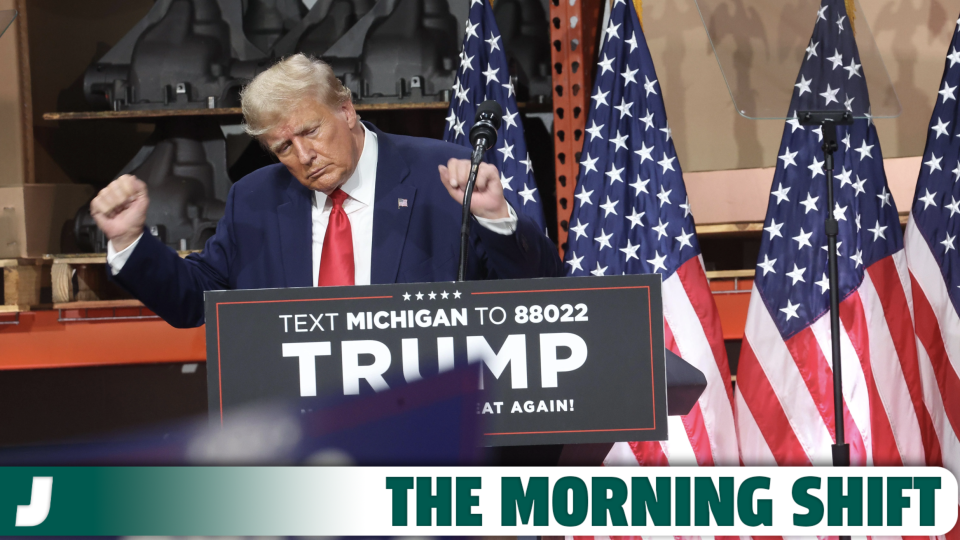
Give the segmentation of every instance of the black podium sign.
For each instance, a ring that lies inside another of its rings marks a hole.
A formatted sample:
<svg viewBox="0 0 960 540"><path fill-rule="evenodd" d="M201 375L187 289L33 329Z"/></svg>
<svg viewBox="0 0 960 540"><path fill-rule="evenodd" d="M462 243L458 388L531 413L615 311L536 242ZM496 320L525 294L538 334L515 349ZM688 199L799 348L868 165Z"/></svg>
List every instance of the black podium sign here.
<svg viewBox="0 0 960 540"><path fill-rule="evenodd" d="M479 368L482 394L475 411L485 422L484 443L490 446L654 440L664 440L667 433L666 385L660 277L656 275L564 278L206 292L209 404L214 422L228 422L233 407L263 399L367 395L458 368Z"/></svg>

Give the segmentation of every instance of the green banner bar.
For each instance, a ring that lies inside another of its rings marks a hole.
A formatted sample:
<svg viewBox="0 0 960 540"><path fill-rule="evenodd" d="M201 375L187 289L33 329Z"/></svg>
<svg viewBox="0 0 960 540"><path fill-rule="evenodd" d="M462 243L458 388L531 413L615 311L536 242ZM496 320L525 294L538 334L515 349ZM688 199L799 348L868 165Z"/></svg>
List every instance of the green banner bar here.
<svg viewBox="0 0 960 540"><path fill-rule="evenodd" d="M25 467L21 468L0 468L0 535L233 535L296 534L317 529L317 519L331 511L338 512L336 471L323 472L324 481L312 487L303 480L318 473L315 469L275 467ZM39 525L16 527L18 509L23 516L30 514L31 501L36 508L43 508L42 489L34 490L35 478L53 478L48 514Z"/></svg>
<svg viewBox="0 0 960 540"><path fill-rule="evenodd" d="M798 536L837 535L932 536L947 533L956 523L958 512L958 482L947 470L936 467L860 467L856 468L730 467L707 468L533 467L0 467L0 535L219 536L286 536L591 535L781 535Z"/></svg>

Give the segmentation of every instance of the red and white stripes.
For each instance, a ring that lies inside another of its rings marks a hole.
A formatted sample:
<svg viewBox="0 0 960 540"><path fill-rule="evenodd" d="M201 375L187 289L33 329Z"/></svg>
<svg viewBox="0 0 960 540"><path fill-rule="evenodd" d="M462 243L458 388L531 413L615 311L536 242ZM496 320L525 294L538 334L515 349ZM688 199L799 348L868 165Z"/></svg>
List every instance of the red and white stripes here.
<svg viewBox="0 0 960 540"><path fill-rule="evenodd" d="M737 391L731 395L729 372L717 314L700 260L691 260L663 283L665 346L704 372L709 385L692 412L683 418L670 417L670 440L659 443L617 443L606 459L605 465L723 465L741 462L746 465L830 465L834 430L833 391L829 314L824 314L808 328L784 341L758 291L753 289L739 362ZM840 304L843 417L853 465L942 465L960 477L960 319L949 298L946 284L926 241L911 220L906 229L904 250L870 265L859 288L843 300ZM947 538L960 536L955 530Z"/></svg>
<svg viewBox="0 0 960 540"><path fill-rule="evenodd" d="M675 273L663 282L663 299L665 344L667 348L703 372L707 380L707 388L689 414L684 417L668 417L669 441L648 443L616 443L605 461L605 465L737 465L739 458L733 412L729 365L727 361L717 309L707 282L701 259L688 260Z"/></svg>
<svg viewBox="0 0 960 540"><path fill-rule="evenodd" d="M960 442L957 435L960 431L960 318L949 298L946 284L930 248L911 217L906 229L904 243L908 263L913 305L913 314L916 326L916 347L918 359L917 374L922 394L922 400L929 414L930 426L939 444L942 465L960 478Z"/></svg>
<svg viewBox="0 0 960 540"><path fill-rule="evenodd" d="M958 360L950 360L949 346L960 356L960 321L950 307L937 266L927 250L928 260L918 261L926 273L919 280L913 272L916 244L908 229L907 253L900 251L869 266L859 288L841 302L841 357L843 372L843 417L853 465L939 465L945 460L960 461L960 447L956 435L960 394L954 392L944 401L944 389L960 389L957 371ZM744 464L830 465L834 430L833 391L829 314L825 314L806 329L784 341L758 291L752 293L739 365L735 403L740 447ZM941 320L933 314L952 318L954 336L945 336L937 328ZM933 276L939 281L939 298L935 288L928 294L916 295ZM936 307L928 300L931 296L940 299ZM920 332L914 332L914 316ZM909 255L911 272L906 270ZM943 447L951 452L949 459Z"/></svg>

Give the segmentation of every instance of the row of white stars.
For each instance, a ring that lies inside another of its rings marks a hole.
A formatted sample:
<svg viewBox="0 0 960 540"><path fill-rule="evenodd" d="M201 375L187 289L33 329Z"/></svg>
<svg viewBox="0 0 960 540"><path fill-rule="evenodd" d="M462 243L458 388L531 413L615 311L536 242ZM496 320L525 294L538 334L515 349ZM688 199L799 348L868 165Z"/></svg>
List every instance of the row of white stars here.
<svg viewBox="0 0 960 540"><path fill-rule="evenodd" d="M932 151L929 160L923 163L924 166L928 166L929 168L928 174L932 174L936 170L942 171L941 163L944 157L937 157ZM956 168L951 171L954 175L954 182L960 180L960 160L958 160Z"/></svg>
<svg viewBox="0 0 960 540"><path fill-rule="evenodd" d="M583 168L583 173L582 177L585 178L591 171L595 172L599 172L595 165L600 158L591 158L588 151L580 163ZM610 180L611 185L617 182L623 182L622 175L626 167L617 168L615 163L611 163L609 170L604 173ZM670 157L664 152L661 160L656 163L662 167L661 175L669 171L677 171L673 166L673 162L676 161L676 157ZM637 183L642 183L642 185L631 184L639 191L647 191L643 188L649 180L646 181L640 180L638 175ZM641 160L641 165L644 161L645 160ZM652 160L653 158L646 158Z"/></svg>
<svg viewBox="0 0 960 540"><path fill-rule="evenodd" d="M622 120L625 117L633 118L633 108L634 102L626 102L626 97L622 95L620 104L613 107L619 114L618 120ZM599 110L600 106L611 106L606 97L610 94L610 91L603 92L598 84L595 94L591 96L594 109ZM646 111L646 116L638 116L638 119L646 124L646 130L655 126L653 121L654 114L650 112L648 107ZM666 141L670 141L671 131L668 125L660 130L666 134Z"/></svg>
<svg viewBox="0 0 960 540"><path fill-rule="evenodd" d="M623 89L629 88L629 83L640 84L636 79L636 75L639 71L639 68L631 70L630 66L626 65L623 72L619 73L624 80ZM597 65L601 69L600 78L607 72L614 73L613 64L616 59L616 55L610 59L605 52L603 58ZM644 83L645 97L649 97L651 93L657 95L657 91L655 87L658 83L657 79L651 80L644 74ZM605 97L610 93L608 92L602 94L605 104ZM593 99L599 99L595 95Z"/></svg>
<svg viewBox="0 0 960 540"><path fill-rule="evenodd" d="M501 83L497 75L499 68L493 69L490 63L488 62L486 71L482 72L486 79L485 85L489 85L492 82ZM465 50L460 54L462 72L465 75L467 71L474 69L473 64L473 60L476 56L468 56ZM461 103L468 99L466 87L461 87L457 79L453 88L456 97ZM507 90L509 98L514 96L515 90L513 85L509 78L507 82L500 85Z"/></svg>
<svg viewBox="0 0 960 540"><path fill-rule="evenodd" d="M863 65L855 63L855 58L851 57L849 65L843 67L843 56L836 47L835 52L833 56L826 59L833 64L832 71L840 67L848 72L848 80L852 79L853 76L862 77L860 70ZM805 78L801 73L801 82L794 86L801 89L801 96L804 91L811 92L809 86L812 80L805 80ZM820 43L811 41L806 51L808 55L807 60L818 55L816 49ZM833 97L837 95L834 92Z"/></svg>
<svg viewBox="0 0 960 540"><path fill-rule="evenodd" d="M598 138L603 137L601 132L605 124L596 125L596 120L591 120L591 126L586 128L586 132L591 135L591 142ZM647 109L646 115L637 119L645 124L644 131L655 128L654 117L655 115ZM669 142L672 134L672 131L667 122L664 128L658 129L665 134L665 142ZM617 129L617 138L622 137ZM625 143L627 135L623 135ZM609 139L610 142L614 142L615 139ZM639 150L637 153L640 154Z"/></svg>
<svg viewBox="0 0 960 540"><path fill-rule="evenodd" d="M570 231L576 234L575 242L584 236L587 236L586 230L590 223L582 223L578 217L576 226L570 227ZM645 214L634 209L632 215L626 217L631 223L630 231L637 225L644 227L645 225L641 221ZM593 239L600 244L598 251L602 251L603 247L612 247L608 240L614 235L605 233L605 229L601 228L600 236ZM685 246L693 248L689 240L694 234L685 232L685 226L681 228L681 235L674 237L681 244L680 249ZM658 233L657 240L659 241L662 237L668 236L666 229L670 224L669 219L666 224L658 217L658 225L651 229Z"/></svg>
<svg viewBox="0 0 960 540"><path fill-rule="evenodd" d="M807 268L799 268L796 262L792 271L785 274L792 279L792 286L796 286L800 282L806 283L804 276ZM763 270L763 277L770 273L777 273L774 266L778 259L769 259L769 256L765 253L763 262L757 264L757 267ZM821 293L825 293L829 288L829 283L824 272L822 280L814 283L821 287ZM855 254L848 257L855 262L857 267L862 266L862 250L857 250ZM838 243L838 250L841 243L843 242Z"/></svg>
<svg viewBox="0 0 960 540"><path fill-rule="evenodd" d="M792 271L785 274L792 279L792 285L795 286L800 282L806 283L804 275L808 268L799 268L796 262ZM764 257L765 261L756 265L764 271L764 277L768 272L776 273L772 266L777 262L777 259L770 259L765 253ZM829 289L829 282L824 272L822 279L814 284L821 287L821 294L826 293ZM858 263L857 266L862 265L862 254L859 250L851 259Z"/></svg>
<svg viewBox="0 0 960 540"><path fill-rule="evenodd" d="M470 20L466 20L466 26L465 41L469 41L472 37L480 38L476 31L480 23L474 23ZM490 48L490 54L495 50L501 50L499 44L501 37L493 34L493 32L490 32L490 37L484 41ZM473 0L475 3L481 0Z"/></svg>
<svg viewBox="0 0 960 540"><path fill-rule="evenodd" d="M824 106L828 106L832 102L840 104L837 95L840 89L841 88L832 89L829 83L828 84L825 92L818 94L826 100ZM802 74L801 76L801 81L795 85L800 91L798 97L803 95L806 91L812 93L810 85L814 80L806 80ZM856 99L847 97L845 101L845 108L852 111L852 102Z"/></svg>
<svg viewBox="0 0 960 540"><path fill-rule="evenodd" d="M591 197L595 190L587 190L585 184L581 184L581 191L574 196L580 201L580 208L587 204L592 205ZM661 184L660 189L656 196L660 202L660 207L673 204L669 197L673 190L666 190L665 185ZM605 218L611 214L617 215L616 208L620 201L611 201L609 195L607 195L607 202L599 206L605 210ZM640 193L649 193L646 187L650 180L642 180L638 174L637 181L630 185L636 190L635 196L639 196ZM691 214L689 198L685 197L684 203L678 206L684 210L684 219Z"/></svg>
<svg viewBox="0 0 960 540"><path fill-rule="evenodd" d="M615 137L606 140L614 145L614 154L621 149L627 150L628 146L626 143L629 139L629 133L621 134L618 127ZM589 142L592 142L599 138L603 139L601 131L605 126L605 124L597 125L596 120L592 118L590 127L584 130L591 136ZM647 147L645 141L641 141L641 149L633 151L641 157L641 163L647 160L653 161L652 152L656 147ZM639 119L646 124L645 131L653 127L653 114L648 109L647 116ZM664 128L658 129L665 134L665 142L669 142L672 134L672 129L668 125Z"/></svg>
<svg viewBox="0 0 960 540"><path fill-rule="evenodd" d="M938 207L935 199L937 195L937 191L931 193L928 188L925 188L925 195L917 200L924 203L924 210L931 206ZM955 197L951 195L951 203L944 206L946 209L950 210L950 218L952 218L955 214L960 213L960 202Z"/></svg>
<svg viewBox="0 0 960 540"><path fill-rule="evenodd" d="M763 229L770 234L769 240L773 240L774 237L783 237L780 231L784 223L777 224L775 218L771 218L771 223ZM805 245L810 246L809 239L811 233L804 233L801 227L799 236L792 238L799 243L797 249L801 249ZM837 221L847 221L845 214L848 206L840 207L839 202L835 202L834 217ZM874 242L881 238L885 239L884 231L889 227L885 226L881 227L878 219L874 229L868 229L868 231L874 233ZM800 203L808 207L806 213L810 212L810 205L816 210L815 203L820 197L814 197L808 193L808 200ZM891 195L884 187L883 193L877 196L882 199L881 208L886 204L890 204L889 202ZM861 229L861 214L855 214L855 222L858 234Z"/></svg>
<svg viewBox="0 0 960 540"><path fill-rule="evenodd" d="M811 211L816 212L820 211L816 204L820 196L814 197L811 192L808 192L807 198L799 203L805 208L804 216ZM865 192L862 186L866 183L867 179L860 179L858 175L857 182L846 182L851 184L855 191L855 196ZM881 200L881 208L890 204L891 196L884 185L882 192L876 196ZM847 207L840 207L839 202L835 202L835 219L840 220L845 220L845 211ZM774 192L774 195L778 196L778 204L783 200L789 200L786 194L790 188L784 188L781 183L780 189ZM857 217L859 222L859 214Z"/></svg>
<svg viewBox="0 0 960 540"><path fill-rule="evenodd" d="M817 21L822 20L827 21L825 13L829 6L824 6L822 5L818 11L818 17ZM839 16L835 22L838 27L838 34L842 34L843 29L843 23L847 16Z"/></svg>
<svg viewBox="0 0 960 540"><path fill-rule="evenodd" d="M771 218L770 224L762 230L770 234L768 240L771 241L777 237L784 238L781 230L785 223L776 223L775 219ZM812 247L810 240L812 232L805 232L801 226L798 236L791 238L798 243L797 250L807 247ZM886 240L885 233L888 226L881 226L878 218L874 227L866 230L874 234L873 242L877 242L880 238ZM846 221L844 213L847 207L839 207L838 203L833 213L836 219ZM858 233L861 229L860 220L860 215L856 214L856 222ZM826 250L825 246L821 248Z"/></svg>
<svg viewBox="0 0 960 540"><path fill-rule="evenodd" d="M606 233L604 228L601 228L600 235L592 239L598 243L598 253L602 253L604 248L613 248L609 240L613 237L613 233ZM685 227L681 227L681 235L673 237L679 244L678 250L682 250L685 246L693 248L691 241L694 235L693 232L687 234ZM578 218L576 226L569 228L576 236L575 241L579 240L582 236L587 236L586 229L591 225L588 223L584 223ZM634 246L628 238L627 247L619 249L624 253L626 262L633 258L640 259L635 255L639 245ZM663 223L662 219L658 219L659 225L651 228L658 233L657 241L667 235L666 229L669 225L669 222ZM640 221L645 214L634 209L633 215L626 217L632 222L631 231L635 225L645 226Z"/></svg>
<svg viewBox="0 0 960 540"><path fill-rule="evenodd" d="M789 146L787 146L784 153L777 158L783 162L783 170L788 170L792 166L800 167L795 160L800 151L795 151L791 152ZM807 166L812 175L811 178L824 174L824 161L820 161L814 154L811 164ZM872 148L876 145L867 145L864 138L860 147L852 150L860 154L860 162L867 158L872 159ZM853 171L847 172L844 166L842 174L848 175ZM937 160L935 167L939 169L939 159L933 157ZM932 173L933 165L930 169ZM849 133L846 138L849 139Z"/></svg>
<svg viewBox="0 0 960 540"><path fill-rule="evenodd" d="M666 255L661 255L657 249L654 259L647 260L653 267L654 272L666 271ZM581 265L584 256L577 257L575 251L571 253L571 260L566 263L571 265L571 272L578 270L584 271ZM635 253L639 249L640 245L633 246L628 239L628 246L620 250L628 254L625 261L629 261L631 257L640 260ZM596 261L596 268L589 272L595 276L601 276L605 274L609 266L601 266L599 261Z"/></svg>
<svg viewBox="0 0 960 540"><path fill-rule="evenodd" d="M414 296L409 293L404 293L403 297L404 301L410 301L412 297L416 297L417 301L423 300L425 296L429 298L429 300L435 300L438 294L432 291L426 295L418 291ZM462 294L458 290L452 293L448 293L448 292L444 290L439 295L443 299L448 299L448 297L452 295L454 299L459 299Z"/></svg>
<svg viewBox="0 0 960 540"><path fill-rule="evenodd" d="M866 192L864 186L868 180L867 178L860 178L858 174L855 182L848 179L851 173L844 168L845 175L837 177L841 179L841 189L847 185L849 185L853 188L855 197ZM811 192L809 192L806 199L799 203L805 207L805 214L818 211L816 204L820 197L813 197ZM790 201L788 194L792 187L784 187L781 182L778 189L772 192L772 195L777 197L777 204L786 201ZM881 207L891 205L891 195L887 191L884 185L881 193L877 195L881 202Z"/></svg>
<svg viewBox="0 0 960 540"><path fill-rule="evenodd" d="M858 175L856 182L849 181L849 174L846 178L841 180L841 189L848 183L852 186L855 192L854 196L867 192L863 187L867 181L867 178L861 179ZM776 204L778 205L785 201L790 202L789 195L789 191L793 188L785 186L781 182L776 190L772 191L771 195L777 198ZM813 197L812 192L808 192L807 199L799 202L806 208L804 214L818 210L816 203L820 197ZM887 190L886 186L883 186L881 193L876 195L879 200L880 198L881 210L884 206L891 205L891 195ZM836 202L835 213L837 220L845 220L843 214L847 207L840 207L838 202Z"/></svg>

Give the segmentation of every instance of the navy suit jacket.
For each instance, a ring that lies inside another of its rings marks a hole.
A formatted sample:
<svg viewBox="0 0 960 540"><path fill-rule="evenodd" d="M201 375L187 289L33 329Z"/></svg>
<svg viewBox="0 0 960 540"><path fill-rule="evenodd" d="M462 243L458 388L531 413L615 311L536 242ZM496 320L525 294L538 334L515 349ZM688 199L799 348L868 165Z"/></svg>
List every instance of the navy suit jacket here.
<svg viewBox="0 0 960 540"><path fill-rule="evenodd" d="M174 327L197 327L204 322L203 292L209 290L312 287L312 191L304 187L281 163L256 170L236 183L229 192L224 216L202 252L183 258L146 232L114 279ZM439 178L438 167L452 157L470 159L467 148L436 140L387 134L368 124L364 124L377 134L379 147L374 208L371 278L372 284L455 281L459 258L459 234L462 206L451 198ZM556 248L532 220L520 216L515 234L502 236L476 223L471 226L467 279L532 278L562 276L562 265ZM400 206L398 199L406 199L406 206Z"/></svg>

